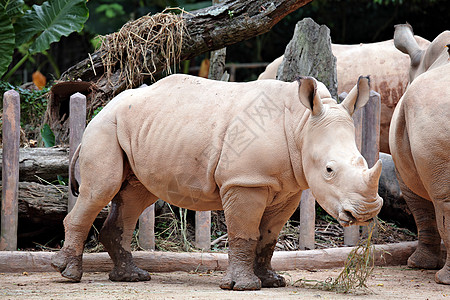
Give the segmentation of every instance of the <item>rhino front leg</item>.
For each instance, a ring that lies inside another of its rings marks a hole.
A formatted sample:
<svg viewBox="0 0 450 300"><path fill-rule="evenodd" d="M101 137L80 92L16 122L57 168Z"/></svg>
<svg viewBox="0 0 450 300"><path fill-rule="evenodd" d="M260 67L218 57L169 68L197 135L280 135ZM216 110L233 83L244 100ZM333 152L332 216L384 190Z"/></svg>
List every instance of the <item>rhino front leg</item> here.
<svg viewBox="0 0 450 300"><path fill-rule="evenodd" d="M397 173L401 190L405 200L414 217L418 232L418 245L415 251L408 259L407 265L412 268L435 269L440 268L443 264L440 253L441 237L440 237L436 221L435 208L432 202L417 195L408 188L403 182Z"/></svg>
<svg viewBox="0 0 450 300"><path fill-rule="evenodd" d="M228 233L230 246L228 254L229 260L229 265L226 273L220 285L221 289L240 290L257 290L261 288L261 282L254 272L253 266L255 258L255 252L259 235L259 226L268 198L268 188L251 188L233 187L222 195L222 200Z"/></svg>
<svg viewBox="0 0 450 300"><path fill-rule="evenodd" d="M131 240L138 219L140 215L147 207L155 202L157 198L147 191L143 185L136 179L124 182L120 191L113 199L108 217L103 226L100 233L100 241L105 247L114 263L114 267L109 275L109 279L113 281L147 281L151 279L150 274L136 266L133 260L131 252Z"/></svg>
<svg viewBox="0 0 450 300"><path fill-rule="evenodd" d="M286 286L285 278L273 271L271 264L271 261L279 233L286 222L295 211L299 204L301 196L301 192L283 202L266 210L262 218L260 228L260 238L257 245L254 266L254 272L260 279L262 283L262 287L282 287Z"/></svg>

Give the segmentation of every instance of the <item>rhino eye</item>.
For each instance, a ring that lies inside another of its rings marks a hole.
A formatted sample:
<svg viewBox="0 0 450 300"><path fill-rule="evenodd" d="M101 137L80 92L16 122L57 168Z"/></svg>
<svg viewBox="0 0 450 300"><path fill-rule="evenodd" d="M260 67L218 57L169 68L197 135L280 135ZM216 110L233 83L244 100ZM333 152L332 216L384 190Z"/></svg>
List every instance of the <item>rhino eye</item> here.
<svg viewBox="0 0 450 300"><path fill-rule="evenodd" d="M327 165L326 170L328 173L332 173L333 171L334 170L330 167L328 166Z"/></svg>

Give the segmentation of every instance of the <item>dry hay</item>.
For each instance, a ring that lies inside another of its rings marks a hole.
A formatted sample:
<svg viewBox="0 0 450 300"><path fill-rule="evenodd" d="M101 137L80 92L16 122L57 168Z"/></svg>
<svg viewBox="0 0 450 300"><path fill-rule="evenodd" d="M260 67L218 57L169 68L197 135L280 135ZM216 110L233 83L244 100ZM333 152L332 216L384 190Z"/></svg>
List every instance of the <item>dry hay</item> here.
<svg viewBox="0 0 450 300"><path fill-rule="evenodd" d="M374 246L372 243L372 238L374 230L378 222L372 222L368 227L367 237L361 238L359 242L349 254L344 264L344 268L336 278L329 278L325 281L309 280L301 279L294 283L299 283L306 287L318 288L323 290L334 291L338 293L345 293L368 294L373 292L367 287L366 283L370 276L374 268Z"/></svg>
<svg viewBox="0 0 450 300"><path fill-rule="evenodd" d="M172 73L171 66L176 65L179 61L181 53L183 39L187 33L186 27L183 17L184 10L178 9L182 12L177 15L170 13L167 9L160 13L144 16L136 20L128 22L117 32L102 37L102 44L98 50L102 55L102 62L106 69L106 75L110 84L113 85L119 84L125 80L127 89L133 87L136 83L141 84L144 76L150 76L153 80L153 75L159 70L158 65L162 61L167 72ZM120 69L120 76L112 82L112 76L116 68Z"/></svg>

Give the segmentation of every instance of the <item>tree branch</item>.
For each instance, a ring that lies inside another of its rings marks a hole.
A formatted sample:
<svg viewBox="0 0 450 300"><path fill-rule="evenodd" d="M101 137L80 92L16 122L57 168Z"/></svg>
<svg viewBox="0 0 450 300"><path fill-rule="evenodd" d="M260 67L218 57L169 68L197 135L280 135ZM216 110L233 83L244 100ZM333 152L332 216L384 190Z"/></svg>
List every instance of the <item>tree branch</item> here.
<svg viewBox="0 0 450 300"><path fill-rule="evenodd" d="M285 16L312 1L308 0L246 1L234 0L184 14L183 18L185 22L188 34L183 41L180 60L190 59L205 52L219 49L267 32ZM95 82L97 86L95 97L102 103L106 102L119 92L125 89L125 83L115 86L108 86L108 81L104 75L104 68L101 57L102 53L96 52L90 57L80 62L66 71L61 77L60 81L69 81L78 80ZM158 70L164 70L164 60L154 62ZM120 78L120 71L118 68L112 76L116 78ZM138 77L135 82L140 82Z"/></svg>

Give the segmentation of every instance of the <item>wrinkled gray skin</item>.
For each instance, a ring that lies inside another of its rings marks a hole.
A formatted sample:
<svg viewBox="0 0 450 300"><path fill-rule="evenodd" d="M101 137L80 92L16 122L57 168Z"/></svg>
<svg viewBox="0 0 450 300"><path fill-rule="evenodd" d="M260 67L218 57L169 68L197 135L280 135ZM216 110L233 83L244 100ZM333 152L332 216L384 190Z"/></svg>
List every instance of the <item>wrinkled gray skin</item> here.
<svg viewBox="0 0 450 300"><path fill-rule="evenodd" d="M289 83L273 80L238 83L219 82L185 75L172 75L146 88L125 91L113 99L87 126L81 144L71 163L71 171L79 155L81 183L77 203L64 220L66 234L64 246L52 259L52 264L63 276L76 281L81 280L83 244L93 221L103 207L112 200L111 212L100 233L100 239L114 262L114 270L109 274L112 281L142 281L151 279L149 273L137 267L132 260L130 242L138 217L144 209L160 198L174 205L194 210L224 210L229 238L229 266L220 286L224 289L245 290L285 286L285 279L272 270L271 259L280 230L298 206L302 191L310 188L319 204L343 225L366 223L378 213L383 201L377 194L381 165L380 161L370 170L356 147L354 127L351 114L369 100L369 80L363 76L341 104L336 104L323 84L312 78L303 78L296 82Z"/></svg>
<svg viewBox="0 0 450 300"><path fill-rule="evenodd" d="M438 36L427 49L422 50L414 40L411 25L396 25L394 37L395 46L401 51L409 55L411 59L410 80L408 88L394 111L390 131L390 144L391 152L398 174L400 186L404 197L416 221L419 237L418 247L408 260L408 266L429 269L436 269L442 267L436 274L435 279L437 283L450 284L450 230L450 99L450 56L446 45L450 43L450 31L445 31ZM447 257L444 266L439 252L442 238L447 250Z"/></svg>

